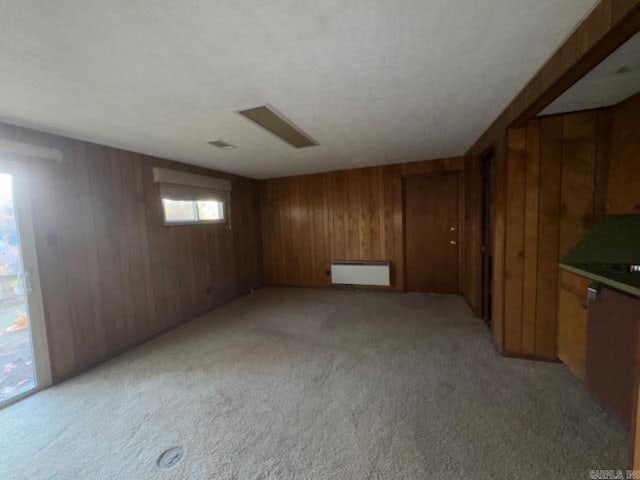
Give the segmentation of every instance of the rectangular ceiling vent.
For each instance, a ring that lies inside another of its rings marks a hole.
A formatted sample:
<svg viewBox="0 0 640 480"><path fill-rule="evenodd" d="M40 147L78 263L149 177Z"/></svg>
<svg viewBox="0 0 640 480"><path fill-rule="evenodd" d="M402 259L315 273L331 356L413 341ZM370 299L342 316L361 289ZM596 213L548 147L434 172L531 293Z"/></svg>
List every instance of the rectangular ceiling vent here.
<svg viewBox="0 0 640 480"><path fill-rule="evenodd" d="M280 114L276 113L272 107L264 106L239 111L238 113L259 126L263 128L294 147L299 149L319 145L313 139L303 132Z"/></svg>
<svg viewBox="0 0 640 480"><path fill-rule="evenodd" d="M211 145L225 150L236 149L237 147L233 145L227 143L221 140L214 140L214 141L207 142Z"/></svg>

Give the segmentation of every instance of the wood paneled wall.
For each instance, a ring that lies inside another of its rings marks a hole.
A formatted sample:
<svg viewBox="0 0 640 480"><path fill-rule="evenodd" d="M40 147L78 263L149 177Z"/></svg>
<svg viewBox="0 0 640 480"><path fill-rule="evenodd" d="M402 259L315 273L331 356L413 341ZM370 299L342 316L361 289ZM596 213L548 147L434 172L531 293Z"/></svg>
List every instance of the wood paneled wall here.
<svg viewBox="0 0 640 480"><path fill-rule="evenodd" d="M636 96L613 108L537 118L524 127L509 130L506 169L506 212L503 275L503 345L506 353L552 359L556 357L556 342L558 263L584 236L594 221L604 214L640 213L640 118L637 113L640 108L640 96Z"/></svg>
<svg viewBox="0 0 640 480"><path fill-rule="evenodd" d="M556 358L556 339L558 262L584 235L594 221L596 208L595 173L606 161L605 148L609 130L610 111L602 110L547 117L533 120L524 128L510 130L508 137L507 189L504 265L504 347L506 353L552 359Z"/></svg>
<svg viewBox="0 0 640 480"><path fill-rule="evenodd" d="M330 285L329 268L332 260L390 260L393 266L392 290L404 291L404 255L402 177L448 171L460 171L460 205L465 206L465 194L478 195L475 187L480 181L469 176L480 173L478 167L465 177L465 171L476 165L475 159L452 158L446 159L340 171L262 181L261 194L265 284L313 287L325 287ZM461 260L460 287L476 312L480 309L480 274L475 270L480 264L479 241L473 237L480 234L479 219L474 210L466 216L464 207L460 209L460 224L465 231L460 237L465 240L460 249ZM473 262L464 262L465 257L473 258Z"/></svg>
<svg viewBox="0 0 640 480"><path fill-rule="evenodd" d="M57 148L64 153L64 162L20 159L28 166L34 225L49 343L54 378L59 381L145 341L241 295L261 284L261 255L259 213L259 187L256 181L143 155L0 124L0 138ZM231 229L226 225L163 227L160 196L151 176L154 166L231 179L233 185L231 205Z"/></svg>
<svg viewBox="0 0 640 480"><path fill-rule="evenodd" d="M471 306L477 317L482 317L484 309L482 296L483 288L483 255L482 251L483 235L482 213L484 200L483 196L484 182L481 162L479 157L466 157L465 162L463 179L464 183L464 214L463 231L464 238L461 246L463 258L463 264L462 291L467 301Z"/></svg>
<svg viewBox="0 0 640 480"><path fill-rule="evenodd" d="M640 93L614 108L609 144L608 167L602 175L601 185L602 197L606 199L604 208L608 214L640 213Z"/></svg>
<svg viewBox="0 0 640 480"><path fill-rule="evenodd" d="M352 259L391 260L394 265L394 288L401 284L403 274L401 258L402 247L401 184L398 180L397 167L380 167L269 180L263 182L261 192L265 269L265 283L273 285L287 285L313 287L329 286L331 280L327 274L332 259Z"/></svg>
<svg viewBox="0 0 640 480"><path fill-rule="evenodd" d="M467 152L468 156L481 156L490 148L494 153L495 190L494 197L494 271L492 332L497 347L502 350L504 346L504 335L505 313L504 309L505 291L505 236L507 221L507 130L514 125L520 127L534 116L637 32L640 27L640 0L601 0L567 40L554 54Z"/></svg>

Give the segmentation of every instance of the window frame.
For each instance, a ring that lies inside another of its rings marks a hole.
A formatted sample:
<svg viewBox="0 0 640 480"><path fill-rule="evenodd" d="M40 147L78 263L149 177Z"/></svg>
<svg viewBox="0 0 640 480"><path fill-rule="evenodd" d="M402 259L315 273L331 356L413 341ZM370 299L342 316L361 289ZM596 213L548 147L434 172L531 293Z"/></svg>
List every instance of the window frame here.
<svg viewBox="0 0 640 480"><path fill-rule="evenodd" d="M210 225L217 224L226 224L231 230L231 221L232 181L228 179L211 177L207 175L201 175L180 171L166 169L158 167L152 167L153 181L157 184L162 211L162 226ZM196 203L192 206L197 220L168 220L164 200L182 201ZM210 220L203 220L199 218L200 212L197 202L213 201L222 204L222 219Z"/></svg>
<svg viewBox="0 0 640 480"><path fill-rule="evenodd" d="M182 221L171 221L167 220L164 202L165 198L160 197L163 215L163 226L169 227L176 226L210 225L219 224L228 224L228 201L219 202L217 203L222 203L222 208L223 218L216 220L199 220L201 219ZM198 200L192 200L191 203L196 204L194 207L194 211L199 218L199 210L197 206Z"/></svg>

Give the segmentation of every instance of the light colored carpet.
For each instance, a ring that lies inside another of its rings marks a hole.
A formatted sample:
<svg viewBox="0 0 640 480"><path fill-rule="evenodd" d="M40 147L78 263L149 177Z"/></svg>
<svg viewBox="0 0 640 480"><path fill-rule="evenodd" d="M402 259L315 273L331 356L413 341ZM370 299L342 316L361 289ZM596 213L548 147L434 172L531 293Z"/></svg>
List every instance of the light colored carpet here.
<svg viewBox="0 0 640 480"><path fill-rule="evenodd" d="M483 323L473 319L464 301L458 297L322 290L264 288L90 372L0 411L0 479L401 479L456 478L491 479L589 478L589 468L626 468L628 434L607 415L562 365L501 358L495 351ZM173 446L183 446L186 457L174 468L160 471L155 462L160 453Z"/></svg>

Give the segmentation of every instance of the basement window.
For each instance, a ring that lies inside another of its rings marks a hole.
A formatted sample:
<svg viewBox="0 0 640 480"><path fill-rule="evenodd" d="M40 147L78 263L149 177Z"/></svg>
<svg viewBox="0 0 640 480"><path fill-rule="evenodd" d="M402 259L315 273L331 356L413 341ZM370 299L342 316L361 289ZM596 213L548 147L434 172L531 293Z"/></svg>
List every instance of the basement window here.
<svg viewBox="0 0 640 480"><path fill-rule="evenodd" d="M185 225L219 223L228 223L228 214L230 210L230 201L231 181L219 179L211 177L155 168L154 173L154 179L159 185L159 191L163 209L164 224L169 226L176 225Z"/></svg>
<svg viewBox="0 0 640 480"><path fill-rule="evenodd" d="M216 223L225 221L225 202L214 200L200 200L196 201L178 200L174 200L170 198L162 198L165 224L169 225L201 223Z"/></svg>

